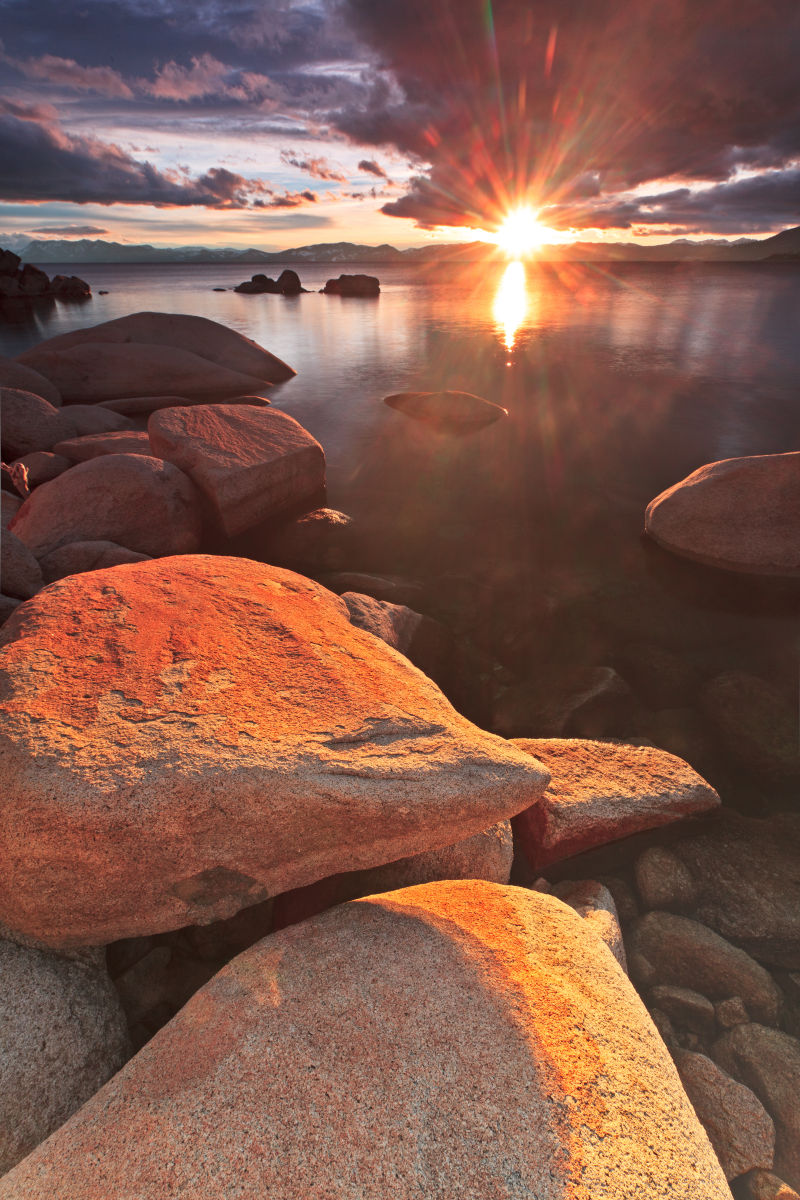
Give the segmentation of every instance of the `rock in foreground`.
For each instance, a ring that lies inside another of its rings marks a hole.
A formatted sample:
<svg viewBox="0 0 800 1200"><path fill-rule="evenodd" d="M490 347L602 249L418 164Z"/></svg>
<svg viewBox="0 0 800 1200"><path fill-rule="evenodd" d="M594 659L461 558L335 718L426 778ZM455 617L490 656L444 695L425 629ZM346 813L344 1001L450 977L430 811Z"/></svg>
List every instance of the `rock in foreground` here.
<svg viewBox="0 0 800 1200"><path fill-rule="evenodd" d="M3 629L0 676L6 747L0 779L5 800L0 921L55 946L94 944L228 917L244 906L343 870L369 867L459 841L535 802L548 775L531 756L478 729L456 713L435 685L376 639L350 626L345 604L317 584L286 571L239 559L184 555L61 579L17 610Z"/></svg>
<svg viewBox="0 0 800 1200"><path fill-rule="evenodd" d="M796 452L729 459L705 465L652 500L646 511L646 531L654 541L675 554L712 566L737 572L800 576L800 452Z"/></svg>
<svg viewBox="0 0 800 1200"><path fill-rule="evenodd" d="M432 884L361 900L263 940L224 969L65 1127L0 1183L1 1200L95 1200L102 1195L161 1200L166 1194L201 1199L224 1196L345 1200L451 1200L455 1197L507 1200L731 1200L725 1179L646 1011L611 956L571 910L550 897L490 884L466 882Z"/></svg>
<svg viewBox="0 0 800 1200"><path fill-rule="evenodd" d="M576 739L514 739L514 744L541 760L551 773L551 780L539 805L515 818L514 829L527 859L535 870L619 839L720 807L718 794L686 762L654 747Z"/></svg>
<svg viewBox="0 0 800 1200"><path fill-rule="evenodd" d="M201 407L164 409L153 414L148 421L148 434L153 453L182 469L209 499L218 524L227 536L234 536L319 493L325 487L325 456L321 446L296 420L277 409L256 409L240 406L210 405Z"/></svg>
<svg viewBox="0 0 800 1200"><path fill-rule="evenodd" d="M443 391L439 392L409 392L390 395L383 400L385 404L416 420L420 421L441 432L464 433L477 431L508 415L507 410L478 396L458 391Z"/></svg>

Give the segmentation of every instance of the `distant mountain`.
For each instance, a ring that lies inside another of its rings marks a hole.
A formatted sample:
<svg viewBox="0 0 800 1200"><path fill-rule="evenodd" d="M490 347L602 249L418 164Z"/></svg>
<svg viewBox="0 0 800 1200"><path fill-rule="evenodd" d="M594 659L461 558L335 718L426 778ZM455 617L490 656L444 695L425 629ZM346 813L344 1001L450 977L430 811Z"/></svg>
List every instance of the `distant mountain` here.
<svg viewBox="0 0 800 1200"><path fill-rule="evenodd" d="M313 244L272 252L257 249L211 248L202 246L156 247L147 244L135 245L89 239L73 240L40 239L21 244L20 235L0 235L0 246L14 249L24 260L35 264L148 263L239 263L244 264L295 263L369 264L436 263L482 261L498 256L496 247L482 243L431 244L402 251L390 245L369 246L346 242ZM625 261L758 261L778 257L783 261L792 261L800 252L800 227L795 227L763 240L750 239L701 241L685 239L649 246L631 243L576 242L571 244L542 247L536 257L542 261L585 261L602 262Z"/></svg>

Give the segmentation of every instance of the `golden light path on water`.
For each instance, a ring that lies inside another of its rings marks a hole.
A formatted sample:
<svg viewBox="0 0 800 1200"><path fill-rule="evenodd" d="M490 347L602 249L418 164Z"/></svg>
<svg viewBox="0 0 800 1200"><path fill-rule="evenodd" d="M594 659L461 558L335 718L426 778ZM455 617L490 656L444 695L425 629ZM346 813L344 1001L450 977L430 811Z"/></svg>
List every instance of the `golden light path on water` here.
<svg viewBox="0 0 800 1200"><path fill-rule="evenodd" d="M495 296L493 310L494 318L503 334L505 348L510 351L514 347L516 335L526 316L528 308L527 282L524 264L520 261L511 261L506 268Z"/></svg>

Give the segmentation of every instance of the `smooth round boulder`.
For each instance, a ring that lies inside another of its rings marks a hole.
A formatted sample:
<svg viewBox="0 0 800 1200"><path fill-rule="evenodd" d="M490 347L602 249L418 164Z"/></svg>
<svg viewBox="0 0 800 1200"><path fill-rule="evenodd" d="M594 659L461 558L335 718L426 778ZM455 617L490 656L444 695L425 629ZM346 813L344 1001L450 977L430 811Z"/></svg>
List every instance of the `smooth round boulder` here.
<svg viewBox="0 0 800 1200"><path fill-rule="evenodd" d="M531 756L477 728L456 712L434 684L384 644L350 625L345 605L323 587L292 573L243 559L186 555L75 575L52 584L13 614L0 636L0 723L5 730L0 785L5 801L0 819L0 920L16 933L30 933L53 947L95 944L227 918L243 907L340 871L371 867L461 840L535 802L549 776Z"/></svg>
<svg viewBox="0 0 800 1200"><path fill-rule="evenodd" d="M468 881L428 884L354 902L262 940L214 977L94 1099L0 1183L1 1200L95 1200L106 1197L219 1196L353 1200L487 1198L507 1200L731 1200L726 1181L666 1051L635 992L608 951L573 911L553 898L517 888Z"/></svg>
<svg viewBox="0 0 800 1200"><path fill-rule="evenodd" d="M102 540L115 542L139 553L154 556L193 552L200 546L202 500L189 478L170 463L136 454L110 454L78 464L65 473L35 489L13 518L10 527L38 559L67 543Z"/></svg>
<svg viewBox="0 0 800 1200"><path fill-rule="evenodd" d="M29 599L45 585L39 563L25 544L10 530L5 530L0 538L0 579L5 594L21 599Z"/></svg>
<svg viewBox="0 0 800 1200"><path fill-rule="evenodd" d="M444 390L439 392L409 392L390 395L383 400L386 405L441 432L464 433L477 431L507 416L508 410L481 397L465 392Z"/></svg>
<svg viewBox="0 0 800 1200"><path fill-rule="evenodd" d="M703 466L656 497L647 507L645 525L647 534L666 550L688 559L726 570L751 574L800 575L800 451L786 453L726 459Z"/></svg>
<svg viewBox="0 0 800 1200"><path fill-rule="evenodd" d="M207 318L192 315L152 312L140 312L52 338L20 356L17 361L34 366L41 351L62 351L88 343L124 344L133 343L181 349L231 371L247 376L262 383L267 382L275 384L289 379L297 373L281 360L238 332ZM161 387L161 394L171 391L171 387Z"/></svg>
<svg viewBox="0 0 800 1200"><path fill-rule="evenodd" d="M64 428L60 410L39 395L25 390L5 386L0 388L0 444L3 460L8 462L32 452L51 449L54 444L64 436Z"/></svg>
<svg viewBox="0 0 800 1200"><path fill-rule="evenodd" d="M0 1174L9 1170L70 1117L87 1100L124 1064L130 1053L127 1027L119 999L104 968L87 958L67 958L0 939Z"/></svg>
<svg viewBox="0 0 800 1200"><path fill-rule="evenodd" d="M32 393L42 398L55 407L60 407L62 403L60 392L56 386L37 371L12 358L0 355L0 387L8 387Z"/></svg>

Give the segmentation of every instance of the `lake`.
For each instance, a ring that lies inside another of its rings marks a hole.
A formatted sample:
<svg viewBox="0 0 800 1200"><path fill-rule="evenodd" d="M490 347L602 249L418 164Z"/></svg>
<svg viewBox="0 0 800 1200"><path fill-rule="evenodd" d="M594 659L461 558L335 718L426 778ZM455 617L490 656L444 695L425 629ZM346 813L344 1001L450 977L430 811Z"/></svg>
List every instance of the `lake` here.
<svg viewBox="0 0 800 1200"><path fill-rule="evenodd" d="M263 269L276 277L284 266L198 265L48 266L47 273L78 273L91 284L95 297L85 305L58 305L23 325L0 325L0 353L15 354L45 337L144 309L192 313L218 320L252 338L297 368L297 378L269 392L272 403L292 414L319 439L327 452L330 505L350 513L364 530L357 567L422 580L432 610L503 666L505 683L547 678L576 664L625 668L635 646L657 646L690 662L694 673L673 699L647 697L646 712L682 710L684 726L705 730L703 687L721 671L736 669L769 681L793 710L798 682L797 588L775 580L743 579L676 561L642 539L644 507L652 497L702 464L717 459L800 447L800 270L786 264L585 264L437 267L293 264L309 294L293 297L218 292ZM390 392L442 388L472 391L508 408L509 418L467 438L438 434L382 404ZM319 295L326 279L344 271L378 274L382 285L377 301ZM726 782L748 808L771 803L786 790L752 774L744 788L735 771Z"/></svg>

